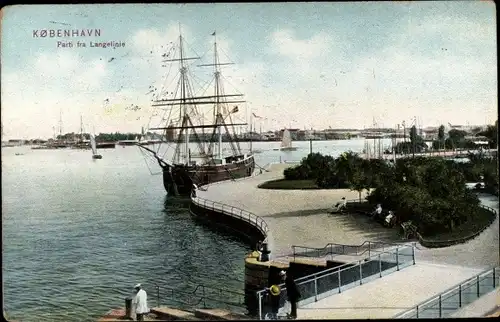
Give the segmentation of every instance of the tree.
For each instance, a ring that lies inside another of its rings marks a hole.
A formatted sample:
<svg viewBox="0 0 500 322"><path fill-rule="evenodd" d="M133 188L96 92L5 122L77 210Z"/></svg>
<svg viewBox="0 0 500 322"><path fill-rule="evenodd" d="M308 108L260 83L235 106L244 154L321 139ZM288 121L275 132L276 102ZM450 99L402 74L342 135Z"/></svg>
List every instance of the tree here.
<svg viewBox="0 0 500 322"><path fill-rule="evenodd" d="M439 147L440 148L444 146L445 134L445 129L444 125L440 125L438 129L438 133Z"/></svg>
<svg viewBox="0 0 500 322"><path fill-rule="evenodd" d="M467 132L465 131L455 129L451 129L448 133L449 138L453 141L455 142L459 142L463 140L467 134Z"/></svg>
<svg viewBox="0 0 500 322"><path fill-rule="evenodd" d="M413 125L410 130L410 142L413 144L417 142L418 138L417 130L415 125Z"/></svg>
<svg viewBox="0 0 500 322"><path fill-rule="evenodd" d="M444 141L445 137L445 129L444 125L440 125L438 129L438 140L440 141Z"/></svg>
<svg viewBox="0 0 500 322"><path fill-rule="evenodd" d="M487 138L489 142L490 146L490 148L496 148L496 147L498 143L498 120L496 120L494 125L488 125L486 130L482 132L477 133L477 136L483 136Z"/></svg>
<svg viewBox="0 0 500 322"><path fill-rule="evenodd" d="M369 177L365 174L362 163L361 165L360 163L359 165L355 170L351 172L349 180L349 185L351 190L356 190L359 194L359 200L361 203L361 194L363 190L371 188L370 187Z"/></svg>

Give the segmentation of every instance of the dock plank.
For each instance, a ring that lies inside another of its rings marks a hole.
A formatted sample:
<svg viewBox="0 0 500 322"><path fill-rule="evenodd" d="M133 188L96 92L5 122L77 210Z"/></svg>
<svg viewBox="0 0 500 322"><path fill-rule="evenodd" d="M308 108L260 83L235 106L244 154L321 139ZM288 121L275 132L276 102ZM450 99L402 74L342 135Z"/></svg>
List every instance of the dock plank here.
<svg viewBox="0 0 500 322"><path fill-rule="evenodd" d="M164 320L184 321L195 320L199 320L195 315L194 313L178 309L165 306L160 306L162 307L152 308L150 309L151 313L154 313L159 319Z"/></svg>

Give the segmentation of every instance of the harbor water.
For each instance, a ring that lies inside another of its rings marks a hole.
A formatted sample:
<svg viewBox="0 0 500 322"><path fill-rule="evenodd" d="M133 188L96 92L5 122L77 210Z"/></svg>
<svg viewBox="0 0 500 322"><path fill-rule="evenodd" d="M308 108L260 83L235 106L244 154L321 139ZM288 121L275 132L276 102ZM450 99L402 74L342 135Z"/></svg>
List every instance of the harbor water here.
<svg viewBox="0 0 500 322"><path fill-rule="evenodd" d="M149 295L149 306L156 306L156 286L182 291L192 290L199 284L243 292L244 271L243 258L251 247L237 238L195 222L184 205L167 199L162 183L162 175L152 175L139 148L132 146L123 148L118 145L116 149L101 150L104 159L92 160L90 150L33 150L28 147L2 148L2 205L4 310L10 319L34 321L94 320L112 308L124 306L124 298L131 294L133 284L142 283ZM280 161L292 162L298 161L309 153L309 142L293 142L299 149L289 152L273 151L281 142L253 142L253 149L261 152L254 155L259 166ZM313 151L337 155L347 150L361 152L365 140L342 140L338 141L313 141ZM241 143L242 148L248 148L249 143Z"/></svg>

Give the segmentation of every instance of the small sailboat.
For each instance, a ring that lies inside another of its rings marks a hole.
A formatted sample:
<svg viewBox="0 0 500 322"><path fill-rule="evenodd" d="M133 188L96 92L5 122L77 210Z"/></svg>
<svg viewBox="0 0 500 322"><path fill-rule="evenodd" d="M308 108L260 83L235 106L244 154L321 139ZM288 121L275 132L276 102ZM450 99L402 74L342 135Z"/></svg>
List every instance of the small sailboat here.
<svg viewBox="0 0 500 322"><path fill-rule="evenodd" d="M288 129L285 129L283 133L283 136L280 148L277 148L273 150L286 151L296 151L297 149L297 148L292 146L292 142L291 135Z"/></svg>
<svg viewBox="0 0 500 322"><path fill-rule="evenodd" d="M90 136L90 140L92 152L93 155L92 156L93 159L102 159L102 156L99 154L97 154L97 148L96 141L94 135L91 134Z"/></svg>

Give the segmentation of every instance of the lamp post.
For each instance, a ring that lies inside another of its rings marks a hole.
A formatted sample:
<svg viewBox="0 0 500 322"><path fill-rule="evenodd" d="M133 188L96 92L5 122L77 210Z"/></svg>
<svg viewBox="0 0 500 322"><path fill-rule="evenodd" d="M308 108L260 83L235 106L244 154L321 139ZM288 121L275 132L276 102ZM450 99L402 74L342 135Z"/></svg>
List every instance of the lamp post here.
<svg viewBox="0 0 500 322"><path fill-rule="evenodd" d="M406 146L406 133L405 122L403 119L402 123L403 129L403 133L404 141L403 139L404 145L405 148Z"/></svg>

